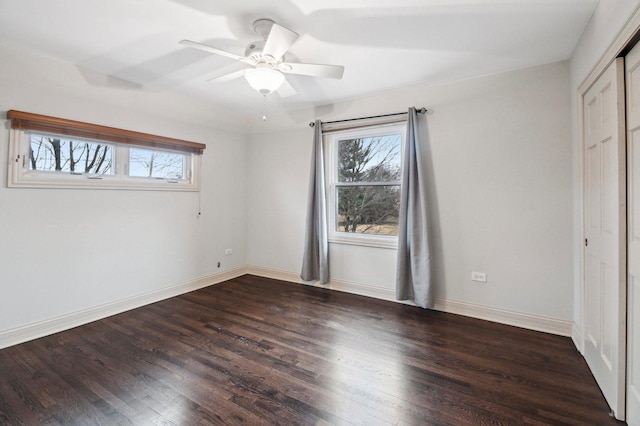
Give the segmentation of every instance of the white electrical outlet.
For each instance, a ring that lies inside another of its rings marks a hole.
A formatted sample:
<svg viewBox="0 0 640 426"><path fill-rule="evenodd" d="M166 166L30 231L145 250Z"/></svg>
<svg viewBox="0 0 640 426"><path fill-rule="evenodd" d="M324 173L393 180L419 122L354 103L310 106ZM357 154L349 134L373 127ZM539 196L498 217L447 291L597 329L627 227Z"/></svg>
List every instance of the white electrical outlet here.
<svg viewBox="0 0 640 426"><path fill-rule="evenodd" d="M486 273L482 272L478 272L472 271L471 274L471 280L473 281L486 283L487 281L487 277Z"/></svg>
<svg viewBox="0 0 640 426"><path fill-rule="evenodd" d="M225 251L225 255L231 255L233 251L231 250L233 249L226 249Z"/></svg>

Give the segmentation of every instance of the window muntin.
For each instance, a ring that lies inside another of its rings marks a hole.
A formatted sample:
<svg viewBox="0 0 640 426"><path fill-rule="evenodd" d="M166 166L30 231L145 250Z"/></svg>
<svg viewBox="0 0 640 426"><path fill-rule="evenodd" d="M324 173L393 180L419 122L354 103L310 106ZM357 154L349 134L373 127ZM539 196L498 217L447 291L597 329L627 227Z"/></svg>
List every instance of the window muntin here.
<svg viewBox="0 0 640 426"><path fill-rule="evenodd" d="M129 144L122 144L19 129L10 129L10 160L8 187L61 188L85 188L196 191L199 189L199 168L201 155L163 149L142 148Z"/></svg>
<svg viewBox="0 0 640 426"><path fill-rule="evenodd" d="M405 124L400 124L364 127L359 129L332 133L326 136L329 163L328 180L329 234L330 242L346 243L386 247L395 247L397 243L400 190L401 157L404 142Z"/></svg>

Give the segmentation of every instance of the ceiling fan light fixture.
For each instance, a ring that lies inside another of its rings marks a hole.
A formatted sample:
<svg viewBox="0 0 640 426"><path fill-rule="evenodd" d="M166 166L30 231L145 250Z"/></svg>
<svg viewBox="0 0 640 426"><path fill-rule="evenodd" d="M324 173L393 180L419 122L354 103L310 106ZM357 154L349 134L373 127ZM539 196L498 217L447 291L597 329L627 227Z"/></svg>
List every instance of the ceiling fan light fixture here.
<svg viewBox="0 0 640 426"><path fill-rule="evenodd" d="M266 96L276 90L281 86L285 79L284 75L278 71L270 68L257 68L253 69L245 70L244 76L250 86L261 94Z"/></svg>

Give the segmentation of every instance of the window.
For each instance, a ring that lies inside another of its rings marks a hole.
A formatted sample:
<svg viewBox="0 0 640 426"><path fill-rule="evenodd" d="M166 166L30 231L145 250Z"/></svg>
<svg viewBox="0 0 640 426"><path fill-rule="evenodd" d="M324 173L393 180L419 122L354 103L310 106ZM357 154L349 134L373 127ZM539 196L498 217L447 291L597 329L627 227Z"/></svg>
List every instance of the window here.
<svg viewBox="0 0 640 426"><path fill-rule="evenodd" d="M402 150L404 144L405 124L374 126L326 134L328 169L327 177L329 233L330 242L346 243L394 248L397 244Z"/></svg>
<svg viewBox="0 0 640 426"><path fill-rule="evenodd" d="M8 187L99 188L114 189L112 188L191 191L198 190L199 182L198 176L201 151L205 145L128 131L15 111L10 111L8 115L13 120L10 136L10 150L11 166L9 172Z"/></svg>

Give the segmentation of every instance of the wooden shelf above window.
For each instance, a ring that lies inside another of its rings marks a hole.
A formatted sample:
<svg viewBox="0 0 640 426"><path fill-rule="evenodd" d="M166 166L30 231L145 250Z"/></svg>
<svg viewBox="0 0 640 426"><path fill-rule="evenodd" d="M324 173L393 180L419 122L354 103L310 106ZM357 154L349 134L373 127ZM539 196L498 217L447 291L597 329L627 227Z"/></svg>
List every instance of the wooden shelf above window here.
<svg viewBox="0 0 640 426"><path fill-rule="evenodd" d="M13 110L9 110L6 117L11 120L11 128L27 130L96 140L100 140L123 144L199 154L206 148L205 144L143 133L89 123Z"/></svg>

